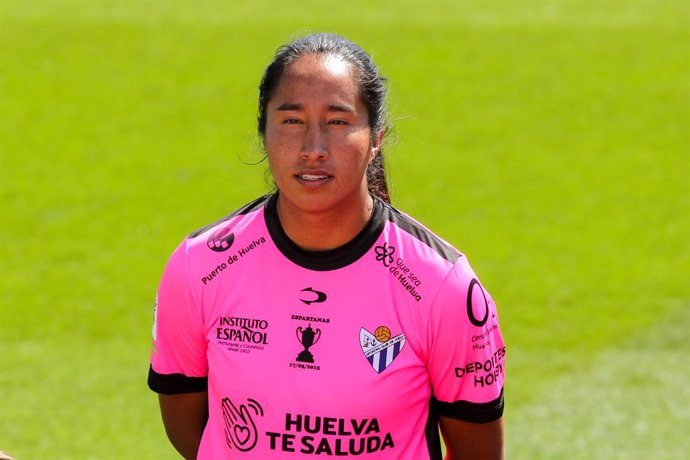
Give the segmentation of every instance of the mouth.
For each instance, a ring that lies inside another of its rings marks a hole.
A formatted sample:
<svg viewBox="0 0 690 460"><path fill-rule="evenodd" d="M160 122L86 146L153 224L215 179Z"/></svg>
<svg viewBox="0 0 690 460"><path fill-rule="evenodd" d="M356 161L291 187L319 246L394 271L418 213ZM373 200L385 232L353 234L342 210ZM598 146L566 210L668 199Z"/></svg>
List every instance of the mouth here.
<svg viewBox="0 0 690 460"><path fill-rule="evenodd" d="M306 169L306 168L297 172L294 176L298 181L304 185L311 186L316 186L324 183L328 181L334 177L325 170L319 169Z"/></svg>
<svg viewBox="0 0 690 460"><path fill-rule="evenodd" d="M302 180L311 182L316 181L320 181L328 179L331 176L324 174L298 174L297 177Z"/></svg>

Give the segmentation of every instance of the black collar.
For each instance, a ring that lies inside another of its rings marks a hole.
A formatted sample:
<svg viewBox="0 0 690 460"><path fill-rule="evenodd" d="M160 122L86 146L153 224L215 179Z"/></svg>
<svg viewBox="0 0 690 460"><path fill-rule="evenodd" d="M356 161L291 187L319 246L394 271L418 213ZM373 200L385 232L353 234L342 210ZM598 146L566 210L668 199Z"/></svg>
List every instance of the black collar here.
<svg viewBox="0 0 690 460"><path fill-rule="evenodd" d="M351 264L363 256L373 245L383 230L385 222L384 217L384 206L378 198L374 197L372 215L362 230L351 240L338 248L322 251L308 251L299 247L287 236L279 220L277 210L277 201L278 191L269 197L265 210L265 220L269 234L276 246L284 256L294 263L304 268L317 271L326 271L339 269Z"/></svg>

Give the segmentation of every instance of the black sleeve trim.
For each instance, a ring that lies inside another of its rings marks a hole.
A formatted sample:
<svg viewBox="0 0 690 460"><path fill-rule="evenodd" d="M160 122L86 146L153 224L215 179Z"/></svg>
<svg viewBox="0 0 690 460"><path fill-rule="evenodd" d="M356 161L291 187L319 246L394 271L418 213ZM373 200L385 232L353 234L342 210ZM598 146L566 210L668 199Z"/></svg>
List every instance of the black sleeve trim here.
<svg viewBox="0 0 690 460"><path fill-rule="evenodd" d="M208 381L207 377L189 377L182 374L163 374L157 373L150 365L148 377L148 385L150 389L159 394L176 394L200 392L204 392L208 390Z"/></svg>
<svg viewBox="0 0 690 460"><path fill-rule="evenodd" d="M436 398L432 398L431 403L435 408L439 415L473 423L488 423L496 420L502 417L504 409L504 398L503 389L501 389L500 396L495 400L485 403L474 403L467 401L458 401L450 403L438 401Z"/></svg>

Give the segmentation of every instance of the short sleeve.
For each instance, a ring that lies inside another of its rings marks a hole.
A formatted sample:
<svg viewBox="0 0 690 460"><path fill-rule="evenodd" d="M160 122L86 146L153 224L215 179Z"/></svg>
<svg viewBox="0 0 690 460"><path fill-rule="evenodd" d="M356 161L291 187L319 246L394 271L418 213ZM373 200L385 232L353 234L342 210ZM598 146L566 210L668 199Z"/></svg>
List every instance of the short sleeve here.
<svg viewBox="0 0 690 460"><path fill-rule="evenodd" d="M188 258L185 241L173 253L166 266L158 288L154 313L153 341L148 382L150 388L157 393L172 394L206 391L208 370L206 354L207 344L204 331L203 316L197 304L188 273Z"/></svg>
<svg viewBox="0 0 690 460"><path fill-rule="evenodd" d="M475 423L487 423L500 418L503 413L503 398L505 355L505 345L499 328L497 311L493 300L478 279L465 258L460 258L442 285L433 302L428 332L430 344L427 364L433 392L432 407L440 415Z"/></svg>

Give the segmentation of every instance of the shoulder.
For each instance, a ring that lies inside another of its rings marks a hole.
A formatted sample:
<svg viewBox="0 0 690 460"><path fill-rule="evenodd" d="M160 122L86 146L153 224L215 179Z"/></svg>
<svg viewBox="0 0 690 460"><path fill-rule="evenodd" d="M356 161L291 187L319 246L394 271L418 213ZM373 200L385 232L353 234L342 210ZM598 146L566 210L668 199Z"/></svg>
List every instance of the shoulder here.
<svg viewBox="0 0 690 460"><path fill-rule="evenodd" d="M169 279L180 281L207 269L207 266L215 266L227 257L227 252L233 245L236 239L241 239L245 232L257 225L262 225L264 220L262 211L271 194L260 197L241 207L222 218L187 235L174 250L167 261L163 276L163 283Z"/></svg>
<svg viewBox="0 0 690 460"><path fill-rule="evenodd" d="M214 222L192 232L188 235L183 244L188 251L199 246L208 248L215 252L223 252L230 248L234 241L237 232L240 232L259 217L263 216L262 212L266 205L272 194L266 194L248 203ZM261 217L260 222L264 222Z"/></svg>
<svg viewBox="0 0 690 460"><path fill-rule="evenodd" d="M262 210L266 205L268 201L273 194L266 194L239 208L229 214L214 222L192 232L188 235L188 239L192 239L197 237L212 230L220 228L227 228L230 221L239 220L240 217L254 214L258 211Z"/></svg>
<svg viewBox="0 0 690 460"><path fill-rule="evenodd" d="M454 246L408 214L384 203L382 215L385 220L384 233L379 245L373 248L376 262L383 264L393 276L411 295L416 302L412 304L429 306L434 303L439 294L440 290L460 292L462 280L458 280L456 275L460 267L466 266L466 260L463 254Z"/></svg>
<svg viewBox="0 0 690 460"><path fill-rule="evenodd" d="M446 264L455 265L460 259L464 258L463 254L451 244L439 236L431 230L408 214L388 204L383 203L384 217L388 222L391 233L397 234L400 241L408 244L412 247L424 252L428 252L433 255L432 259L438 259Z"/></svg>
<svg viewBox="0 0 690 460"><path fill-rule="evenodd" d="M427 284L426 288L435 303L455 305L458 299L465 299L469 307L493 302L466 256L454 246L408 214L384 203L385 212L391 229L389 240L391 246L385 249L392 257L392 263L398 264L402 271L409 271L408 276L418 283L418 288L422 289L423 283Z"/></svg>

